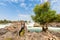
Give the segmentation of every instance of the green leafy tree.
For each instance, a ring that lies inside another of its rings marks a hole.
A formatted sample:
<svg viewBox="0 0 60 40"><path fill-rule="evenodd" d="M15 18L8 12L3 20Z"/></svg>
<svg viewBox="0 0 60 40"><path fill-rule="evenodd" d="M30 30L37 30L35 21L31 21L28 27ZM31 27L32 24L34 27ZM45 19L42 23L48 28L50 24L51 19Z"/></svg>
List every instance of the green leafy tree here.
<svg viewBox="0 0 60 40"><path fill-rule="evenodd" d="M51 11L50 4L49 2L45 2L45 3L38 5L35 6L34 11L35 15L32 15L32 19L36 22L42 25L43 32L44 30L46 32L48 29L47 25L48 27L48 23L53 22L56 18L56 11L52 10Z"/></svg>
<svg viewBox="0 0 60 40"><path fill-rule="evenodd" d="M57 13L55 22L60 22L60 14L58 14Z"/></svg>

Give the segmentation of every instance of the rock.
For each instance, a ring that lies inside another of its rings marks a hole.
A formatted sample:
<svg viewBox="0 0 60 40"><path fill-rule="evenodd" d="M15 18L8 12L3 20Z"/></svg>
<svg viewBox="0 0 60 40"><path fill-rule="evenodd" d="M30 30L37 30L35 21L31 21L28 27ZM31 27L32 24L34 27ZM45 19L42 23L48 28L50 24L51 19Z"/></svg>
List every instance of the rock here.
<svg viewBox="0 0 60 40"><path fill-rule="evenodd" d="M0 35L2 35L8 32L9 31L3 28L1 29L0 30Z"/></svg>
<svg viewBox="0 0 60 40"><path fill-rule="evenodd" d="M50 23L48 25L52 27L60 27L60 23L58 22L59 23L55 22Z"/></svg>
<svg viewBox="0 0 60 40"><path fill-rule="evenodd" d="M9 38L13 38L14 36L14 34L10 32L5 33L7 34L2 35L2 37L7 38L8 37Z"/></svg>
<svg viewBox="0 0 60 40"><path fill-rule="evenodd" d="M48 32L48 33L43 32L39 33L34 32L32 33L26 33L28 34L23 37L20 38L23 40L24 40L25 37L25 40L59 40L59 38L55 36Z"/></svg>
<svg viewBox="0 0 60 40"><path fill-rule="evenodd" d="M50 32L49 30L48 32L39 32L38 34L37 32L26 32L23 36L20 36L18 35L19 29L21 28L20 24L15 24L8 27L7 28L0 29L0 34L1 36L0 36L0 40L5 40L5 39L9 39L12 38L12 40L59 40L59 38L60 36L59 35L60 35L60 33L59 34L57 33L55 34L55 32ZM19 26L18 28L17 26ZM27 31L27 30L24 30ZM58 34L58 35L57 35Z"/></svg>
<svg viewBox="0 0 60 40"><path fill-rule="evenodd" d="M36 23L35 22L34 27L40 27L40 24Z"/></svg>
<svg viewBox="0 0 60 40"><path fill-rule="evenodd" d="M58 23L57 22L56 27L60 27L60 23Z"/></svg>
<svg viewBox="0 0 60 40"><path fill-rule="evenodd" d="M8 38L12 38L14 40L59 40L57 36L56 38L56 36L51 34L52 33L48 33L42 32L38 33L34 32L25 34L27 35L22 36L14 35L13 33L9 32L5 33L7 34L1 36L0 38L3 39Z"/></svg>

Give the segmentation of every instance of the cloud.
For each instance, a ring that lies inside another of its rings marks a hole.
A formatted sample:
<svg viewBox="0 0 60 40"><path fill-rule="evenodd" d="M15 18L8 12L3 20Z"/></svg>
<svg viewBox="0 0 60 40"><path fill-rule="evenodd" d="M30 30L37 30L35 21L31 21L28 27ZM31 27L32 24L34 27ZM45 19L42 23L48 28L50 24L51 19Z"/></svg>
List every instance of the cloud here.
<svg viewBox="0 0 60 40"><path fill-rule="evenodd" d="M31 20L31 19L30 15L24 14L19 14L18 16L20 20Z"/></svg>
<svg viewBox="0 0 60 40"><path fill-rule="evenodd" d="M20 8L21 7L25 8L27 4L23 2L23 3L20 4Z"/></svg>
<svg viewBox="0 0 60 40"><path fill-rule="evenodd" d="M25 2L25 0L18 0L21 2Z"/></svg>
<svg viewBox="0 0 60 40"><path fill-rule="evenodd" d="M17 4L18 0L9 0L12 2L16 2Z"/></svg>
<svg viewBox="0 0 60 40"><path fill-rule="evenodd" d="M55 0L51 1L53 0L50 1L54 3L51 3L51 7L52 9L57 11L57 13L60 13L60 7L59 9L60 6L59 2L60 4L60 0L55 1L57 0L53 1Z"/></svg>
<svg viewBox="0 0 60 40"><path fill-rule="evenodd" d="M33 0L28 0L31 1L35 1Z"/></svg>
<svg viewBox="0 0 60 40"><path fill-rule="evenodd" d="M33 6L31 5L33 4L29 4L29 7Z"/></svg>
<svg viewBox="0 0 60 40"><path fill-rule="evenodd" d="M45 0L46 3L48 0Z"/></svg>
<svg viewBox="0 0 60 40"><path fill-rule="evenodd" d="M33 2L34 1L43 1L41 0L28 0Z"/></svg>
<svg viewBox="0 0 60 40"><path fill-rule="evenodd" d="M20 3L20 7L22 7L26 10L30 10L32 8L32 4L30 4L22 3L21 5Z"/></svg>
<svg viewBox="0 0 60 40"><path fill-rule="evenodd" d="M10 0L10 1L18 3L16 2L25 2L25 0Z"/></svg>
<svg viewBox="0 0 60 40"><path fill-rule="evenodd" d="M28 17L30 15L20 14L19 13L19 17Z"/></svg>
<svg viewBox="0 0 60 40"><path fill-rule="evenodd" d="M0 2L1 7L2 6L6 6L6 4L2 2Z"/></svg>

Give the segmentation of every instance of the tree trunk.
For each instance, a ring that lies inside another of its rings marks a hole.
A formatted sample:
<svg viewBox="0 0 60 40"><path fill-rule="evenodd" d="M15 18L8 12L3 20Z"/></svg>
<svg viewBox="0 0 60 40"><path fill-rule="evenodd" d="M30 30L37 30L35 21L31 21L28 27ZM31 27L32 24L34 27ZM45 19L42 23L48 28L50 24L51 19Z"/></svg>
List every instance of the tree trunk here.
<svg viewBox="0 0 60 40"><path fill-rule="evenodd" d="M42 26L42 31L47 32L48 28L47 24L46 24Z"/></svg>

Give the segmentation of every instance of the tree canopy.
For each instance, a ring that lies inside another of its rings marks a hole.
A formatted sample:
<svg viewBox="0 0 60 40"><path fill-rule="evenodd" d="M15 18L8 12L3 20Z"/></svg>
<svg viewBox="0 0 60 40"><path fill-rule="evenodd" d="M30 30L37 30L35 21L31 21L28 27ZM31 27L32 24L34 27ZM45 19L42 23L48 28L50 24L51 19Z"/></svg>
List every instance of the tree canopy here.
<svg viewBox="0 0 60 40"><path fill-rule="evenodd" d="M32 19L36 22L41 24L45 24L50 22L54 22L52 21L56 20L57 16L56 18L56 11L51 9L50 7L50 3L49 2L45 2L45 3L38 5L35 6L34 11L35 15L32 15Z"/></svg>

